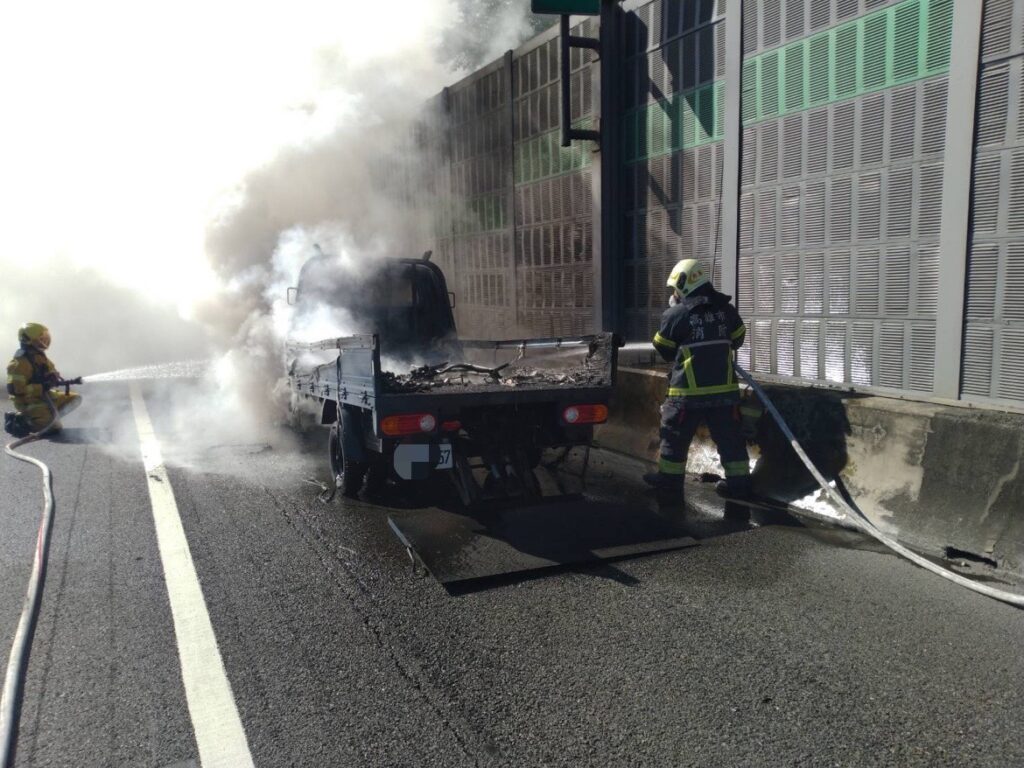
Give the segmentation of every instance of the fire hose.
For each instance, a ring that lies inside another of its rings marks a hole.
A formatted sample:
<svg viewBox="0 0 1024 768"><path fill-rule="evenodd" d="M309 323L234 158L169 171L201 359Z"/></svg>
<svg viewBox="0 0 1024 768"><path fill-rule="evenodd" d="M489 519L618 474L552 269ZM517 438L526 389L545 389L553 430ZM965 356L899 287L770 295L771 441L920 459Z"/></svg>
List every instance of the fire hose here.
<svg viewBox="0 0 1024 768"><path fill-rule="evenodd" d="M970 590L1018 607L1024 607L1024 595L994 588L972 580L943 567L912 551L884 533L861 512L848 502L833 484L829 483L808 456L778 410L761 387L745 369L736 363L735 368L738 374L752 389L773 418L797 455L826 495L837 507L842 520L879 542L897 554L925 569Z"/></svg>
<svg viewBox="0 0 1024 768"><path fill-rule="evenodd" d="M33 563L25 599L8 661L0 702L0 768L12 768L14 760L18 719L30 651L43 590L53 517L54 503L51 472L48 466L40 460L17 451L21 447L42 438L52 431L58 422L59 414L48 392L44 391L44 399L51 414L50 422L42 429L7 444L4 449L6 454L16 459L36 466L42 473L44 500L43 510L38 531ZM81 379L58 382L67 389L72 383L81 383Z"/></svg>

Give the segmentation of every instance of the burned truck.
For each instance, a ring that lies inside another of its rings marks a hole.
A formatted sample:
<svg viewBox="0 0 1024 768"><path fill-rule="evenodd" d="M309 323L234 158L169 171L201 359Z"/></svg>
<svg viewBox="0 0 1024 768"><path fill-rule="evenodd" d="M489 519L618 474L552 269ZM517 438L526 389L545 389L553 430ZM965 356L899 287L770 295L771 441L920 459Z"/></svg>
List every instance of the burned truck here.
<svg viewBox="0 0 1024 768"><path fill-rule="evenodd" d="M542 493L535 472L546 449L590 446L595 425L606 421L616 368L617 340L610 334L565 338L475 340L458 337L453 311L454 301L441 270L425 256L419 259L399 258L379 261L359 271L347 270L322 255L309 260L289 298L300 315L310 316L325 310L338 316L346 334L311 342L292 339L287 344L287 377L293 401L313 409L321 425L329 427L328 456L336 487L347 495L380 490L387 482L414 483L448 476L466 507L494 498L538 498Z"/></svg>

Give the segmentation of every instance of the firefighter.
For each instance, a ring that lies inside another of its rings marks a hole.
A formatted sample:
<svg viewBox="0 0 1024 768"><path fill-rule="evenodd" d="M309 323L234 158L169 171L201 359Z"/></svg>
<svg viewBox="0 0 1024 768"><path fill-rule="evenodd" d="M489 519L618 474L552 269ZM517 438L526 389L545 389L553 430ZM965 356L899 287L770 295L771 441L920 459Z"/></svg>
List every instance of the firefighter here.
<svg viewBox="0 0 1024 768"><path fill-rule="evenodd" d="M660 490L681 495L689 447L700 422L706 423L717 446L726 479L718 484L717 490L723 495L740 497L750 494L750 484L748 456L739 421L739 390L734 371L734 354L744 341L746 328L730 297L715 290L704 270L695 258L678 261L668 278L667 286L672 289L669 307L662 316L660 328L653 338L653 345L664 359L673 363L666 400L661 406L660 451L658 471L644 476L644 481Z"/></svg>
<svg viewBox="0 0 1024 768"><path fill-rule="evenodd" d="M22 423L13 428L38 432L50 424L53 416L45 399L46 393L61 416L80 406L81 398L77 393L66 393L53 389L63 379L45 353L51 342L49 330L40 323L27 323L19 329L18 338L20 347L7 367L7 391ZM62 427L58 418L53 430L58 430Z"/></svg>

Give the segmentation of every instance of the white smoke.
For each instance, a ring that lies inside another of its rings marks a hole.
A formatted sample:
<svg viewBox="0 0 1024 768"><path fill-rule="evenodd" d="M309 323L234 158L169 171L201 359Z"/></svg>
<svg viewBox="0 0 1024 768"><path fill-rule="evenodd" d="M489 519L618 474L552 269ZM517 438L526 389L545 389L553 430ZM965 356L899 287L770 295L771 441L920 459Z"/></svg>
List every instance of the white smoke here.
<svg viewBox="0 0 1024 768"><path fill-rule="evenodd" d="M236 430L238 423L280 404L281 340L291 330L306 340L345 333L345 318L333 309L308 313L299 324L285 296L315 244L356 269L381 256L419 256L430 207L407 204L379 184L381 165L393 160L416 173L416 147L409 130L429 99L460 76L452 46L476 47L494 58L529 34L525 0L500 0L498 22L481 37L458 23L460 0L410 0L383 6L352 0L300 0L276 7L230 0L159 5L112 0L84 4L66 0L49 4L20 3L7 7L0 33L0 100L6 107L0 126L0 267L0 338L14 351L16 327L29 320L47 323L54 333L53 358L67 376L138 365L207 357L217 361L196 398L177 395L182 424L204 423L206 433Z"/></svg>

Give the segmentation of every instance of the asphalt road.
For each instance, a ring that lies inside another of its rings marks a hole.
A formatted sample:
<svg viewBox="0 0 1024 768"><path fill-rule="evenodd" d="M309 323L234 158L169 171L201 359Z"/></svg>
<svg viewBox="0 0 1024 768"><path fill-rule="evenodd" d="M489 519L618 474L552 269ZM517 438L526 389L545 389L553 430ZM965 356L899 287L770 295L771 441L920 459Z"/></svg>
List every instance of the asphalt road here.
<svg viewBox="0 0 1024 768"><path fill-rule="evenodd" d="M597 567L563 568L536 576L491 581L453 596L431 579L413 575L406 554L388 529L385 510L363 502L319 504L305 478L325 474L318 438L298 442L279 432L219 444L200 423L184 423L162 407L163 395L151 392L146 400L170 465L170 480L249 747L257 766L829 766L894 765L1007 766L1024 764L1024 612L959 589L851 535L776 524L752 528L720 523L712 506L692 515L701 546ZM17 761L18 766L197 766L197 745L183 687L178 652L142 462L132 439L131 411L123 385L112 385L70 418L65 438L28 449L53 467L58 504L46 590L30 664ZM41 501L37 471L6 458L0 464L0 658L4 665L22 601ZM621 468L595 462L595 489L649 503L623 488Z"/></svg>

